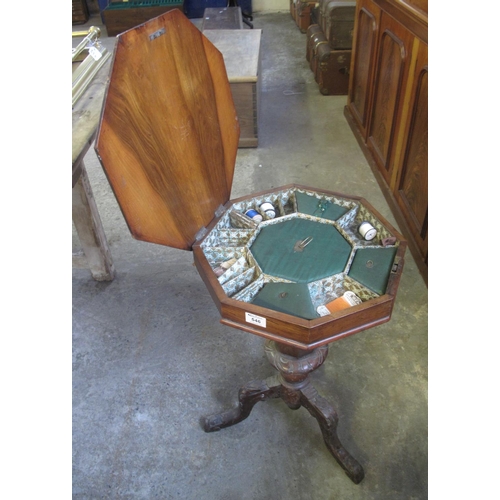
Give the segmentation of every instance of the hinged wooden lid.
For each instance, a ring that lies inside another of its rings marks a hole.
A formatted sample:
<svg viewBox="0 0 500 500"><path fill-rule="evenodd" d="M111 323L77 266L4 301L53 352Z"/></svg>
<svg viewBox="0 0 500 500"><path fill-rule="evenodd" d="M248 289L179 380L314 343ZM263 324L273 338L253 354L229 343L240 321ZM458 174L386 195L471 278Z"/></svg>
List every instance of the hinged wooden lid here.
<svg viewBox="0 0 500 500"><path fill-rule="evenodd" d="M198 230L208 225L218 207L229 201L239 137L239 126L222 55L180 11L176 9L164 14L118 36L112 68L96 143L96 150L132 234L137 239L190 250Z"/></svg>

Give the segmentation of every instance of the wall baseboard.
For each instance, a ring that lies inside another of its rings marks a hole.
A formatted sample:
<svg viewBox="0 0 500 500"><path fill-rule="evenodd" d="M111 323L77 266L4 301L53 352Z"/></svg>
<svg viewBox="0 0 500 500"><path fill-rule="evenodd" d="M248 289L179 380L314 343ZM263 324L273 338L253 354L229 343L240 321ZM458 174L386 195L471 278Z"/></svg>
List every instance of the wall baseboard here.
<svg viewBox="0 0 500 500"><path fill-rule="evenodd" d="M252 0L252 11L255 12L278 11L286 10L287 12L289 9L289 0Z"/></svg>

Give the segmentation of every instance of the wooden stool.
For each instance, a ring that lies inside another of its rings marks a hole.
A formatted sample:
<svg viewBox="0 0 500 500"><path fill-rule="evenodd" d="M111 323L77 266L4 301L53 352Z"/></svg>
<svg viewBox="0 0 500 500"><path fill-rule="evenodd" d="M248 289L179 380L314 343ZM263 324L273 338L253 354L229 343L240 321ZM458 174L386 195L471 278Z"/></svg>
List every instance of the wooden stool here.
<svg viewBox="0 0 500 500"><path fill-rule="evenodd" d="M106 82L111 64L110 59L99 70L80 98L73 107L72 114L72 219L82 247L83 253L73 254L72 263L74 268L88 268L96 281L110 281L114 279L115 270L109 247L92 191L83 160L94 140L98 124L105 91Z"/></svg>

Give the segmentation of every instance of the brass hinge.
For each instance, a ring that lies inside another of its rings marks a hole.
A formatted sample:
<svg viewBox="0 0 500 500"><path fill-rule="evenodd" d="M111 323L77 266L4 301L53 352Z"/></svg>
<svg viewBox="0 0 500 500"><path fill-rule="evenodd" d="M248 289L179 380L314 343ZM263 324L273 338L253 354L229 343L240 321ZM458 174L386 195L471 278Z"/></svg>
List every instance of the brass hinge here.
<svg viewBox="0 0 500 500"><path fill-rule="evenodd" d="M195 241L198 241L204 238L208 231L206 227L202 227L196 234L195 237ZM225 209L223 205L219 205L219 207L215 210L214 215L215 218L217 218L224 214L225 210Z"/></svg>
<svg viewBox="0 0 500 500"><path fill-rule="evenodd" d="M195 241L198 241L202 239L207 233L208 232L206 227L202 227L196 234L195 237Z"/></svg>
<svg viewBox="0 0 500 500"><path fill-rule="evenodd" d="M225 209L223 205L219 205L219 206L216 210L214 214L215 216L215 218L220 217L225 211Z"/></svg>

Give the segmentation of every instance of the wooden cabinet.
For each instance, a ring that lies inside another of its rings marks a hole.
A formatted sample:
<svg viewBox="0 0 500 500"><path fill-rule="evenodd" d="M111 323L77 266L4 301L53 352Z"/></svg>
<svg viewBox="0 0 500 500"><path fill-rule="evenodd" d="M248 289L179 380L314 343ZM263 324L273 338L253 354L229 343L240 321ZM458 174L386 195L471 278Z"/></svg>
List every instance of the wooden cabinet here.
<svg viewBox="0 0 500 500"><path fill-rule="evenodd" d="M351 65L351 73L348 98L348 109L356 123L358 129L364 142L366 141L368 122L368 117L371 105L371 91L373 84L373 75L375 66L377 43L377 38L380 22L380 9L371 2L360 2L356 11L355 24L355 33L353 39L353 55Z"/></svg>
<svg viewBox="0 0 500 500"><path fill-rule="evenodd" d="M428 75L427 42L427 5L425 0L404 1L400 0L359 0L357 4L349 92L345 115L358 140L409 243L422 275L427 281L427 223L428 217L427 178L428 109L427 96Z"/></svg>
<svg viewBox="0 0 500 500"><path fill-rule="evenodd" d="M183 0L120 0L114 2L110 1L106 8L103 11L103 16L107 31L108 36L114 36L133 28L172 9L178 9L183 11Z"/></svg>
<svg viewBox="0 0 500 500"><path fill-rule="evenodd" d="M415 52L416 61L413 72L414 77L409 92L409 110L403 135L406 140L401 152L401 156L398 160L397 176L394 183L394 192L397 204L406 222L426 266L427 266L427 256L428 180L428 73L427 44L417 44Z"/></svg>
<svg viewBox="0 0 500 500"><path fill-rule="evenodd" d="M87 5L85 0L72 0L72 24L82 24L86 23L89 18L89 13Z"/></svg>
<svg viewBox="0 0 500 500"><path fill-rule="evenodd" d="M239 147L258 147L258 123L260 114L261 86L261 46L262 30L256 29L243 29L239 30L227 29L219 29L217 30L206 30L202 32L215 46L221 52L223 56L234 103L238 117L240 129Z"/></svg>

